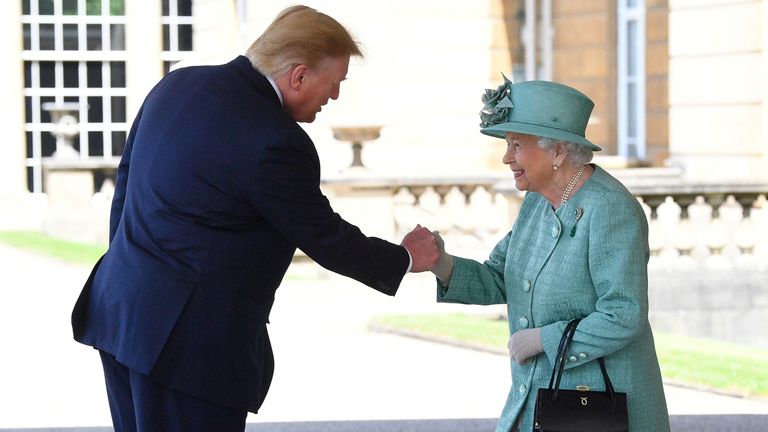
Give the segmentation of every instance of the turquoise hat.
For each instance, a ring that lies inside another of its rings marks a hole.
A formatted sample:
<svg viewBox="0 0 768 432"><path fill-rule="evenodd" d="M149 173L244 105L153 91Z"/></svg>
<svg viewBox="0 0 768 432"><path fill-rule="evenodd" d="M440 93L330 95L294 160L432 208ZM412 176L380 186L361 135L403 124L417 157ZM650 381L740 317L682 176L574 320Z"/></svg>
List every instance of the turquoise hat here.
<svg viewBox="0 0 768 432"><path fill-rule="evenodd" d="M482 99L485 105L480 113L481 121L481 133L503 139L508 131L566 141L585 146L595 152L602 149L585 138L585 131L594 104L587 96L575 89L562 84L546 81L528 81L514 84L504 76L504 83L495 90L486 89Z"/></svg>

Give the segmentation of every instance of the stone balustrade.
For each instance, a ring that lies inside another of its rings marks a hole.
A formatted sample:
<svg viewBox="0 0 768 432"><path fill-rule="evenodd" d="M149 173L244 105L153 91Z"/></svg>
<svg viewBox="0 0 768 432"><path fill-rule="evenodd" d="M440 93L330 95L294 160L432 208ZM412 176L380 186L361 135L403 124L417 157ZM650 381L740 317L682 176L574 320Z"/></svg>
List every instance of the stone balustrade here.
<svg viewBox="0 0 768 432"><path fill-rule="evenodd" d="M636 168L610 170L637 198L645 210L649 223L649 318L655 330L697 337L710 338L760 347L768 347L768 335L762 330L768 319L768 182L751 182L691 183L684 180L681 171L675 168ZM483 261L495 245L511 228L523 197L508 172L478 176L459 175L406 177L384 176L361 172L357 174L348 173L324 180L323 185L335 208L347 196L346 208L336 208L344 217L360 226L366 234L379 231L383 237L398 241L418 223L440 232L449 253ZM374 196L387 205L374 205L360 200ZM506 310L502 307L497 312L503 316Z"/></svg>
<svg viewBox="0 0 768 432"><path fill-rule="evenodd" d="M768 182L748 182L690 183L683 180L680 171L674 168L637 168L609 170L634 193L645 210L649 221L650 269L656 271L689 271L768 270ZM397 176L376 174L364 169L348 169L337 175L323 178L322 187L339 213L362 228L364 232L395 240L401 238L418 224L440 231L450 253L482 260L513 225L523 196L514 186L509 172L495 172L479 175L448 174L444 176L428 175ZM60 237L83 240L81 217L67 229L62 228L76 210L80 212L98 212L93 216L106 221L111 190L97 192L99 203L106 203L95 210L84 207L73 209L76 205L71 196L76 192L72 184L60 187L49 186L47 220L45 230ZM50 163L46 167L47 176L89 176L94 167L86 166L73 167ZM84 239L106 241L106 233L98 235L91 233ZM94 194L89 179L80 194ZM107 229L98 227L99 234Z"/></svg>
<svg viewBox="0 0 768 432"><path fill-rule="evenodd" d="M609 170L637 196L649 220L649 285L650 319L654 329L688 335L713 338L768 348L768 334L758 331L768 319L768 182L687 183L677 168L638 168ZM360 167L352 167L335 176L325 177L321 186L335 209L346 219L360 227L366 234L397 241L418 224L440 231L449 253L483 261L497 242L511 229L524 195L515 188L509 172L474 175L411 176L379 175ZM112 193L112 181L106 181L99 192L94 194L89 168L49 165L46 178L50 182L44 228L49 234L74 240L106 242L109 205Z"/></svg>
<svg viewBox="0 0 768 432"><path fill-rule="evenodd" d="M682 179L681 172L674 168L637 168L611 170L612 174L621 180L638 199L645 211L649 221L649 244L652 256L649 266L653 270L695 271L760 270L768 270L768 182L689 183ZM482 259L512 226L523 196L506 172L479 176L463 175L396 177L361 172L324 179L324 187L337 197L348 195L352 191L359 195L374 191L383 199L391 199L391 216L384 218L378 214L377 221L389 220L394 238L400 238L417 224L441 231L450 253Z"/></svg>

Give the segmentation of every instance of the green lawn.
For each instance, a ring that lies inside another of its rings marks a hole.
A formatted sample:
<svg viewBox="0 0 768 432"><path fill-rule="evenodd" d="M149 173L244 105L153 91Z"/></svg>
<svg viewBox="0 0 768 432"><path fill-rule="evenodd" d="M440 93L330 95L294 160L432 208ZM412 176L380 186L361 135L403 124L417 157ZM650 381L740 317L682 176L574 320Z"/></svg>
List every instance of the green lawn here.
<svg viewBox="0 0 768 432"><path fill-rule="evenodd" d="M69 241L51 237L39 232L27 231L0 231L0 242L27 251L52 257L58 259L76 264L93 265L106 250L106 245L86 244Z"/></svg>
<svg viewBox="0 0 768 432"><path fill-rule="evenodd" d="M92 266L107 250L107 245L86 244L55 238L39 232L31 231L0 231L0 242L25 251L61 260L74 264ZM283 279L292 281L315 280L316 276L289 274Z"/></svg>
<svg viewBox="0 0 768 432"><path fill-rule="evenodd" d="M664 379L671 382L716 390L745 396L768 397L768 350L709 340L691 338L656 332L655 337L657 352ZM382 316L374 318L371 323L372 328L451 343L466 344L495 352L505 353L508 336L507 322L497 318L460 314L440 315Z"/></svg>

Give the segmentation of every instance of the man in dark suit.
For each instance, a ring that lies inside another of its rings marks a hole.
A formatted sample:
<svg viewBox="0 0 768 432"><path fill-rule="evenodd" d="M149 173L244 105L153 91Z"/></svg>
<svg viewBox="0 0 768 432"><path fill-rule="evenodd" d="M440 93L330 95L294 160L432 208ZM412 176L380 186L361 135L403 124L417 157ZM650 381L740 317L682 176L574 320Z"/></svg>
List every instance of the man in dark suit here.
<svg viewBox="0 0 768 432"><path fill-rule="evenodd" d="M346 30L332 18L303 5L285 9L246 52L225 65L190 67L171 72L151 90L135 119L118 170L110 223L110 247L92 272L74 309L72 319L75 339L100 350L115 431L243 431L247 412L257 412L266 395L275 366L266 326L274 295L298 247L323 267L354 279L387 295L394 295L405 273L428 270L439 256L434 237L426 228L417 227L398 245L365 235L334 212L320 189L320 163L314 144L297 122L312 122L323 105L339 96L340 83L345 79L351 55L361 56L358 46Z"/></svg>

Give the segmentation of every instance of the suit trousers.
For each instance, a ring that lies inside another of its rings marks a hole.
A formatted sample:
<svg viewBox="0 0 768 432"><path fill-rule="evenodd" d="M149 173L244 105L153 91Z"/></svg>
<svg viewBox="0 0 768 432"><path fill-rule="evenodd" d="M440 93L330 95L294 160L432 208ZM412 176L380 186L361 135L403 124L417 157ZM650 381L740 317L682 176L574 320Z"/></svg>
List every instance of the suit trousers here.
<svg viewBox="0 0 768 432"><path fill-rule="evenodd" d="M113 355L99 350L103 366L110 409L115 432L237 432L244 432L247 411L234 409L220 405L174 390L155 381L149 377L131 369L117 361Z"/></svg>

